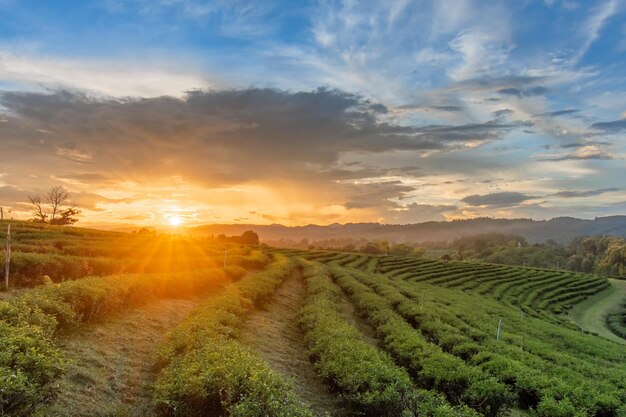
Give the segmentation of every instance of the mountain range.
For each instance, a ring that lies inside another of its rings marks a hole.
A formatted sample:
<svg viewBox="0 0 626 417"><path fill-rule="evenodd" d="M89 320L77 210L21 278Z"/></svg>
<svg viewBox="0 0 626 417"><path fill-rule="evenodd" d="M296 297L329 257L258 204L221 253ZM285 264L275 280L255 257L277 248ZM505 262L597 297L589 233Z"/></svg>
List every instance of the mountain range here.
<svg viewBox="0 0 626 417"><path fill-rule="evenodd" d="M542 243L551 238L560 243L567 243L579 236L592 236L607 235L626 237L626 215L615 216L599 217L591 220L568 217L559 217L548 220L480 218L472 219L398 225L374 223L355 223L322 225L286 226L278 224L265 225L243 224L214 224L195 227L187 230L191 235L239 235L245 231L252 230L258 234L261 241L269 243L284 240L298 241L305 238L312 242L321 240L350 238L354 239L379 240L383 239L392 242L425 242L450 241L460 237L488 233L497 233L522 236L530 243Z"/></svg>

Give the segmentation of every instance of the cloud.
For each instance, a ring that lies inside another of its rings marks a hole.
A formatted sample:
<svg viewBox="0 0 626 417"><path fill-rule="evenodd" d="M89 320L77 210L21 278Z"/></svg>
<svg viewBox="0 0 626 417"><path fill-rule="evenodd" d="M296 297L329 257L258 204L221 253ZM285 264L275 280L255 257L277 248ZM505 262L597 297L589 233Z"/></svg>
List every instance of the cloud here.
<svg viewBox="0 0 626 417"><path fill-rule="evenodd" d="M414 187L405 185L398 181L383 182L363 184L353 185L350 188L350 192L354 194L347 203L343 204L349 209L374 208L389 206L395 207L398 204L389 200L394 199L400 199L408 193L414 190Z"/></svg>
<svg viewBox="0 0 626 417"><path fill-rule="evenodd" d="M456 82L451 84L446 88L449 91L484 92L496 92L503 89L532 90L537 87L542 87L537 84L551 80L550 77L542 75L494 75L490 74L484 76ZM489 101L501 101L501 98L488 98Z"/></svg>
<svg viewBox="0 0 626 417"><path fill-rule="evenodd" d="M457 210L457 206L451 205L433 205L413 203L389 211L385 216L388 223L396 223L400 224L425 222L432 221L442 221L446 220L444 213L452 212Z"/></svg>
<svg viewBox="0 0 626 417"><path fill-rule="evenodd" d="M515 88L511 87L498 90L498 93L505 95L510 95L515 96L519 98L526 97L536 96L545 94L549 90L542 86L532 86L534 87L520 88Z"/></svg>
<svg viewBox="0 0 626 417"><path fill-rule="evenodd" d="M110 176L100 173L76 173L72 174L59 175L59 178L65 179L74 180L78 182L89 184L90 183L101 183L107 182L112 179Z"/></svg>
<svg viewBox="0 0 626 417"><path fill-rule="evenodd" d="M79 59L54 56L30 55L0 51L0 80L29 88L72 88L102 95L122 97L132 96L139 97L155 97L164 95L179 96L192 89L207 88L216 85L198 71L189 70L196 65L189 63L173 64L172 61L156 60L144 57L140 62L127 59L117 61L110 59ZM180 56L175 62L181 62Z"/></svg>
<svg viewBox="0 0 626 417"><path fill-rule="evenodd" d="M405 105L396 106L395 109L402 110L420 110L429 111L431 110L447 112L460 112L465 110L464 106L454 105L436 105L414 104L403 104Z"/></svg>
<svg viewBox="0 0 626 417"><path fill-rule="evenodd" d="M565 110L555 111L551 112L539 113L532 116L536 117L554 117L569 114L577 113L580 111L576 109L567 109Z"/></svg>
<svg viewBox="0 0 626 417"><path fill-rule="evenodd" d="M438 66L444 63L448 63L454 57L448 52L437 51L431 47L427 47L418 51L415 55L415 64L429 64L434 66Z"/></svg>
<svg viewBox="0 0 626 417"><path fill-rule="evenodd" d="M208 183L248 181L274 177L283 171L302 179L312 172L330 169L343 152L385 152L390 150L443 151L472 143L496 140L519 124L494 122L459 124L429 124L418 126L399 125L381 118L387 108L356 95L336 90L320 89L308 92L291 92L269 89L245 89L247 90L193 91L180 98L162 97L143 99L101 99L74 92L62 91L49 94L6 92L0 96L0 102L10 113L9 122L0 124L0 135L6 143L19 147L33 158L63 158L77 164L89 165L89 172L115 172L121 175L179 175Z"/></svg>
<svg viewBox="0 0 626 417"><path fill-rule="evenodd" d="M607 20L617 12L619 8L619 0L609 0L604 2L594 10L585 23L581 26L582 30L583 42L578 51L574 59L576 62L582 59L595 41L600 37L600 33Z"/></svg>
<svg viewBox="0 0 626 417"><path fill-rule="evenodd" d="M463 110L463 107L461 106L457 106L450 105L446 106L434 106L431 108L438 110L450 112L458 112Z"/></svg>
<svg viewBox="0 0 626 417"><path fill-rule="evenodd" d="M510 109L500 109L502 110L493 111L492 113L495 118L500 118L512 115L513 113L514 115L514 111Z"/></svg>
<svg viewBox="0 0 626 417"><path fill-rule="evenodd" d="M464 197L461 201L471 206L480 206L503 207L511 207L528 200L534 199L536 197L522 193L516 192L498 192L482 195L475 194Z"/></svg>
<svg viewBox="0 0 626 417"><path fill-rule="evenodd" d="M504 43L501 34L496 31L484 28L474 28L468 29L460 33L455 39L450 42L450 47L461 55L461 63L450 71L450 75L453 80L459 81L477 78L490 75L498 72L499 67L502 67L506 63L511 47Z"/></svg>
<svg viewBox="0 0 626 417"><path fill-rule="evenodd" d="M566 191L560 191L556 193L552 194L552 196L564 198L570 198L589 197L596 196L607 193L621 191L621 188L604 188L604 189L581 191L574 191L570 190Z"/></svg>
<svg viewBox="0 0 626 417"><path fill-rule="evenodd" d="M235 216L233 208L228 212L226 205L237 203L241 209L235 215L240 218L256 205L260 211L276 210L273 215L290 222L315 221L316 217L336 221L349 215L356 219L388 219L404 206L401 200L416 187L405 182L426 175L414 158L401 163L382 164L378 156L395 152L416 153L422 161L432 152L443 155L501 139L507 132L519 128L520 124L497 122L402 124L397 122L384 105L347 92L325 89L301 92L251 88L240 90L192 91L182 97L128 98L104 98L67 90L46 93L6 92L0 94L7 122L0 124L0 137L7 150L2 155L3 169L12 174L11 183L28 189L63 184L77 194L77 204L88 210L107 210L142 211L141 207L163 207L164 193L147 191L157 186L163 189L180 189L198 196L202 203L178 195L171 198L179 204L198 204L198 212L213 219ZM259 205L258 201L276 201L280 198L286 208L278 209ZM211 200L224 188L244 191L233 191L219 203ZM78 195L106 188L100 196ZM127 196L142 202L133 204L125 200ZM298 219L295 214L307 212L314 213ZM365 155L372 158L372 164L363 162Z"/></svg>
<svg viewBox="0 0 626 417"><path fill-rule="evenodd" d="M9 185L0 186L0 199L4 205L9 204L13 204L22 202L26 202L28 197L28 192L25 191L13 186Z"/></svg>
<svg viewBox="0 0 626 417"><path fill-rule="evenodd" d="M586 139L586 141L566 143L560 144L559 147L563 149L580 148L586 147L589 146L595 146L599 147L610 146L612 145L612 143L607 141L587 141Z"/></svg>
<svg viewBox="0 0 626 417"><path fill-rule="evenodd" d="M612 121L604 122L597 122L591 125L591 128L608 132L618 132L626 130L626 119L621 119Z"/></svg>
<svg viewBox="0 0 626 417"><path fill-rule="evenodd" d="M28 196L43 193L41 189L34 189L26 190L10 185L0 186L0 200L3 206L20 209L28 209ZM103 210L97 206L102 203L112 203L129 202L129 199L111 199L95 193L85 192L71 192L69 205L75 205L83 209L99 211Z"/></svg>
<svg viewBox="0 0 626 417"><path fill-rule="evenodd" d="M614 159L614 156L602 146L597 144L585 144L581 146L571 144L566 147L573 147L576 149L570 153L562 154L544 154L536 155L537 158L542 161L555 161L578 160L609 160Z"/></svg>

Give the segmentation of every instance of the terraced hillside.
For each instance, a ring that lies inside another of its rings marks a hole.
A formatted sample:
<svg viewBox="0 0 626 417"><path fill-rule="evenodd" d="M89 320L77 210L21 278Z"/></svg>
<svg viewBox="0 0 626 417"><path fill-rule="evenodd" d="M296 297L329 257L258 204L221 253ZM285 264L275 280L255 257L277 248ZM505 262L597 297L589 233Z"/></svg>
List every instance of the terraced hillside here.
<svg viewBox="0 0 626 417"><path fill-rule="evenodd" d="M482 263L472 263L453 261L427 260L389 256L379 257L371 257L355 254L336 254L322 252L314 254L301 254L309 259L327 263L332 262L337 264L383 275L394 280L435 285L440 287L451 288L486 296L502 302L518 306L527 314L543 314L547 313L558 314L566 312L575 304L607 288L609 284L606 278L595 275L553 270L547 270Z"/></svg>
<svg viewBox="0 0 626 417"><path fill-rule="evenodd" d="M197 270L216 267L224 264L225 248L229 246L227 265L250 266L265 264L262 255L255 260L249 257L250 249L231 245L218 244L210 239L192 239L180 236L158 235L151 233L119 233L72 227L62 227L30 222L0 220L0 237L4 249L4 237L7 223L11 223L11 238L12 246L10 287L30 287L42 284L44 275L54 282L61 282L91 276L99 276L130 273L159 273ZM4 265L4 250L0 256L0 263Z"/></svg>
<svg viewBox="0 0 626 417"><path fill-rule="evenodd" d="M607 279L597 276L484 264L424 260L394 257L371 257L354 254L320 252L297 254L323 264L324 273L353 303L362 317L374 328L381 348L393 358L397 365L407 370L417 387L444 394L450 405L466 405L485 415L499 415L506 408L528 409L541 416L615 416L624 414L626 379L623 346L580 331L565 314L572 305L607 287Z"/></svg>
<svg viewBox="0 0 626 417"><path fill-rule="evenodd" d="M141 272L78 276L69 280L16 290L0 302L0 416L227 416L250 417L280 416L493 417L524 414L540 417L617 417L626 415L626 368L623 345L581 331L566 315L573 304L607 288L607 280L599 276L495 265L343 253L296 251L230 245L224 268L224 246L210 241L166 236L118 236L74 229L53 228L39 231L36 238L20 236L21 251L29 255L28 248L42 248L45 256L71 257L70 251L80 251L80 262L89 260L90 253L128 265L138 265ZM76 233L62 240L65 231Z"/></svg>
<svg viewBox="0 0 626 417"><path fill-rule="evenodd" d="M614 280L614 286L620 289L622 294L619 303L616 307L613 307L605 319L606 325L613 333L621 338L626 340L626 281L622 280Z"/></svg>

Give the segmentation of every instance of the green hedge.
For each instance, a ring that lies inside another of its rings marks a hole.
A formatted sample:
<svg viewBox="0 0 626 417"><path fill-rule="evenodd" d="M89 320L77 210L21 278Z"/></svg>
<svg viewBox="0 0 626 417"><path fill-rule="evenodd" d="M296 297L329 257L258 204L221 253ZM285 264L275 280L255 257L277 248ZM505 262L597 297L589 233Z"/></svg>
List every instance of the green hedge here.
<svg viewBox="0 0 626 417"><path fill-rule="evenodd" d="M341 293L337 286L333 284L326 269L304 261L304 269L303 273L307 287L306 303L299 315L301 325L305 333L310 355L319 373L347 404L353 415L398 417L405 415L422 416L478 416L474 411L464 406L452 407L440 394L415 388L407 372L394 364L393 359L375 347L364 341L359 331L347 322L341 311Z"/></svg>
<svg viewBox="0 0 626 417"><path fill-rule="evenodd" d="M23 291L17 296L5 301L0 301L0 415L21 416L30 416L37 407L53 398L56 393L54 382L63 371L65 360L52 341L56 333L74 328L81 323L104 319L113 313L142 303L153 297L176 297L220 289L230 281L220 269L190 273L151 275L126 275L106 277L94 277L81 280L43 286Z"/></svg>
<svg viewBox="0 0 626 417"><path fill-rule="evenodd" d="M458 357L442 351L440 347L428 341L398 314L393 310L392 306L399 303L401 294L391 292L387 295L392 297L389 301L375 293L365 285L359 282L347 271L339 267L333 267L331 271L336 281L349 296L383 340L384 346L396 359L403 366L408 369L419 386L426 388L433 388L445 394L448 400L454 404L466 404L488 416L497 416L513 404L514 396L506 386L476 367L470 366ZM356 270L353 274L360 274Z"/></svg>
<svg viewBox="0 0 626 417"><path fill-rule="evenodd" d="M265 271L249 275L222 295L212 299L194 311L191 316L172 331L160 350L158 365L161 369L155 384L154 398L159 414L166 416L190 416L221 415L248 417L276 416L281 417L303 417L312 415L309 409L298 402L288 383L272 371L263 360L250 352L236 341L238 327L245 314L252 309L254 304L269 298L281 283L295 271L293 262L279 255L276 262Z"/></svg>

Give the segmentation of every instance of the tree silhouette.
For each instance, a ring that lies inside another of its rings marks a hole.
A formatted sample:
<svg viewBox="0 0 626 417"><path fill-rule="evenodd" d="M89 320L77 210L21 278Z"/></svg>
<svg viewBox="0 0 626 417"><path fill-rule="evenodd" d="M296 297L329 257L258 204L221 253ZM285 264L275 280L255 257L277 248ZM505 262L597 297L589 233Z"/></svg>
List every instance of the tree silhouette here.
<svg viewBox="0 0 626 417"><path fill-rule="evenodd" d="M70 225L75 223L79 220L75 217L80 214L80 210L74 207L62 208L68 204L71 194L61 186L56 186L51 188L44 193L43 200L40 194L29 195L29 200L32 205L31 212L33 216L30 221L41 223L48 223L56 225ZM45 206L48 206L50 210L46 210Z"/></svg>

